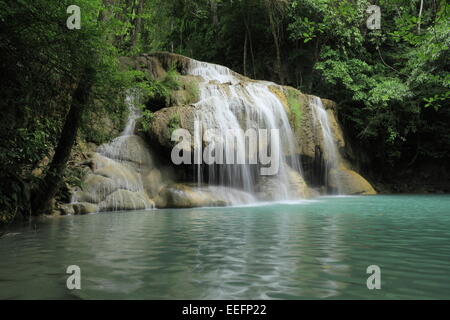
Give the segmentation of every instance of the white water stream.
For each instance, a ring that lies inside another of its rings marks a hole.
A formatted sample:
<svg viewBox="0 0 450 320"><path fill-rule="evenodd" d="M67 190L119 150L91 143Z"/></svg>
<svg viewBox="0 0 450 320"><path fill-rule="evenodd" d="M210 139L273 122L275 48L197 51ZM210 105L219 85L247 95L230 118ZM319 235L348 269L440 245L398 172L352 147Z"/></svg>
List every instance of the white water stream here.
<svg viewBox="0 0 450 320"><path fill-rule="evenodd" d="M271 86L279 88L276 84L268 82L245 80L236 75L228 68L213 64L191 60L187 73L196 76L201 76L204 81L200 83L200 101L195 105L198 109L197 118L201 123L204 130L209 129L218 130L219 136L223 137L227 135L227 130L242 130L242 134L238 135L235 150L231 150L224 144L224 153L234 152L239 155L246 154L246 142L244 132L249 129L265 129L269 130L274 129L279 130L279 139L270 145L272 156L279 164L279 173L271 179L278 185L276 200L284 200L292 198L289 185L289 167L301 173L301 165L295 156L288 161L286 155L295 155L296 147L293 131L289 122L285 107L278 97L270 90ZM208 169L208 184L229 185L242 189L247 192L254 193L259 173L250 164L240 165L220 165ZM202 181L202 168L198 164L197 173L197 183ZM198 136L196 143L200 143Z"/></svg>
<svg viewBox="0 0 450 320"><path fill-rule="evenodd" d="M329 176L330 170L338 168L339 164L339 155L333 133L331 128L330 123L329 117L327 112L323 105L322 100L318 97L312 97L312 101L311 105L313 117L313 124L316 129L318 124L320 127L320 131L323 137L324 155L326 165L325 182L325 186L327 186L329 181ZM339 183L337 183L337 194L341 194Z"/></svg>

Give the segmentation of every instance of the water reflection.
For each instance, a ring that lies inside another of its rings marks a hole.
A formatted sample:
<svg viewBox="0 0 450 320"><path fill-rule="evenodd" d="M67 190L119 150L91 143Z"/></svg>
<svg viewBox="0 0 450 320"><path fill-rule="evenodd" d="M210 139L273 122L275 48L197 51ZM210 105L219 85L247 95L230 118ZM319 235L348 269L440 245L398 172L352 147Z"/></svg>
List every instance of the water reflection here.
<svg viewBox="0 0 450 320"><path fill-rule="evenodd" d="M450 274L450 215L447 211L450 204L450 197L381 197L325 198L318 201L292 205L283 204L254 207L180 210L163 210L95 215L52 219L34 229L20 229L18 234L0 239L0 298L38 298L91 299L95 298L172 299L288 299L311 298L449 298L450 286L447 281ZM366 289L366 267L373 264L379 265L382 270L382 290L377 293ZM80 265L82 272L82 290L69 292L66 288L66 267L73 264Z"/></svg>

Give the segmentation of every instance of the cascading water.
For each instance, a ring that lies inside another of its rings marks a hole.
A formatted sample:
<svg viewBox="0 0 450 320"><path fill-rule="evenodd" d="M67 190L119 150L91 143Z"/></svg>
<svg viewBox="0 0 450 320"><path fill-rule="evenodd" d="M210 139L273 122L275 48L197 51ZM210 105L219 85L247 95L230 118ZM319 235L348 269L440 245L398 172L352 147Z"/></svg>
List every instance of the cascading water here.
<svg viewBox="0 0 450 320"><path fill-rule="evenodd" d="M293 171L301 173L301 167L298 160L295 156L291 156L288 164L286 155L295 155L296 146L293 132L284 105L276 95L270 90L271 86L280 88L273 83L260 81L252 81L238 77L230 69L218 65L191 60L187 73L194 76L200 76L204 81L200 83L200 100L195 105L198 110L196 116L203 130L214 129L218 131L217 135L223 138L229 129L239 133L236 136L237 143L233 146L233 150L225 143L222 148L226 154L235 153L239 155L246 154L246 138L243 132L249 129L265 129L269 130L274 129L279 130L279 138L270 145L272 156L274 155L279 164L279 171L277 175L270 178L277 191L273 200L282 200L295 198L290 191L290 177ZM258 178L258 166L246 164L233 165L232 164L208 166L207 178L208 184L227 185L239 188L250 193L254 193ZM197 183L203 182L202 165L197 165ZM196 136L196 144L201 143L201 137Z"/></svg>
<svg viewBox="0 0 450 320"><path fill-rule="evenodd" d="M331 128L329 117L327 112L323 105L322 101L319 97L311 97L312 101L311 102L313 125L316 132L320 131L323 139L323 145L325 150L321 150L324 154L325 168L325 186L328 186L329 176L330 170L338 168L340 160L339 155L337 148ZM341 193L341 188L337 180L337 190L333 190L339 194Z"/></svg>
<svg viewBox="0 0 450 320"><path fill-rule="evenodd" d="M148 170L148 166L153 162L149 152L141 147L141 138L134 134L136 121L140 116L140 111L137 105L139 97L139 93L134 90L130 90L127 94L125 102L129 109L129 115L126 126L121 135L109 143L99 146L94 156L92 172L86 180L96 182L88 184L88 190L79 190L73 194L72 203L86 202L98 204L99 210L116 211L124 208L131 209L150 209L154 208L154 204L149 200L143 184L142 177Z"/></svg>
<svg viewBox="0 0 450 320"><path fill-rule="evenodd" d="M136 122L141 116L140 110L137 105L138 103L138 98L139 94L137 91L131 90L126 96L125 102L128 107L130 113L127 122L126 126L121 135L122 136L127 136L134 135L136 124Z"/></svg>
<svg viewBox="0 0 450 320"><path fill-rule="evenodd" d="M315 186L323 186L322 172L327 172L326 186L341 193L339 182L343 181L344 192L351 194L375 194L374 190L367 181L341 163L333 134L340 136L340 128L331 127L335 119L330 120L320 98L312 97L310 103L305 103L302 95L298 93L297 105L293 104L289 95L291 89L269 82L251 80L222 66L197 61L173 54L162 53L144 57L154 65L157 58L166 68L175 60L177 69L183 72L179 87L171 93L170 104L155 112L145 137L162 152L172 147L172 163L162 163L155 165L151 152L144 138L134 134L137 119L141 116L138 107L139 92L129 91L126 100L130 113L126 126L121 135L109 143L102 145L81 164L87 171L83 189L74 191L73 206L75 213L105 211L150 209L154 207L169 208L240 205L263 201L295 200L315 197L318 193L305 182L299 160L300 154L314 161L314 168L307 167L308 176L315 177L317 170L320 176ZM188 137L175 146L173 140L175 131ZM198 85L198 101L192 104L192 99L197 97L197 91L191 93L192 85ZM174 155L179 151L183 151L182 161L175 160ZM327 170L315 169L319 162L326 163ZM294 134L289 120L295 120L296 130ZM194 178L188 170L192 165L194 159ZM232 142L228 140L230 131L233 131ZM205 161L211 155L214 161ZM193 160L188 154L194 153ZM300 110L301 121L297 117ZM319 149L323 152L315 153Z"/></svg>

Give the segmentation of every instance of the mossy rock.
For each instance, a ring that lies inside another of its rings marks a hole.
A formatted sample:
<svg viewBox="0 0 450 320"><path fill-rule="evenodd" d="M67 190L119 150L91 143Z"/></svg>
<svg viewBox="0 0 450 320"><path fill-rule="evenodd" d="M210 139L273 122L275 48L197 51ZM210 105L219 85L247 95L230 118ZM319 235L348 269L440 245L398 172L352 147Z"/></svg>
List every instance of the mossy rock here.
<svg viewBox="0 0 450 320"><path fill-rule="evenodd" d="M150 125L147 134L150 140L151 144L156 145L165 149L170 149L178 143L171 141L172 134L175 129L182 128L189 130L192 134L194 132L195 112L195 106L178 106L163 109L155 112L154 117ZM186 146L186 150L190 151L192 146Z"/></svg>

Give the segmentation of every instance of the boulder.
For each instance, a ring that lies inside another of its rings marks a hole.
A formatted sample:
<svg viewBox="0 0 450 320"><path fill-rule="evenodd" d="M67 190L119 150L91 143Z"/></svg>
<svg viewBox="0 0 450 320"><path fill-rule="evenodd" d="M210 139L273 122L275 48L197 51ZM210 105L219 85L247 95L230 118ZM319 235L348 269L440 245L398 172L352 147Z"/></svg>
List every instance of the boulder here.
<svg viewBox="0 0 450 320"><path fill-rule="evenodd" d="M63 215L74 215L75 213L75 212L74 208L72 204L62 204L59 209L62 216Z"/></svg>
<svg viewBox="0 0 450 320"><path fill-rule="evenodd" d="M154 117L150 126L148 134L152 142L167 150L171 150L178 142L171 141L172 133L175 129L183 128L188 130L193 138L194 134L195 111L195 107L191 105L186 106L179 106L162 109L154 113ZM190 151L193 146L189 144L185 146L186 151Z"/></svg>
<svg viewBox="0 0 450 320"><path fill-rule="evenodd" d="M339 189L340 193L350 195L373 195L377 194L377 193L370 183L360 175L354 171L347 168L342 167L338 168L330 169L329 178L329 187L335 189Z"/></svg>
<svg viewBox="0 0 450 320"><path fill-rule="evenodd" d="M271 86L270 89L280 100L286 107L290 123L294 131L297 142L297 154L304 157L315 158L317 150L324 150L325 148L322 136L320 125L314 122L313 111L311 106L314 96L303 94L297 89L287 86ZM333 133L337 147L341 150L345 147L345 143L342 130L337 120L336 113L336 103L327 99L321 99L324 107L327 111L331 129Z"/></svg>
<svg viewBox="0 0 450 320"><path fill-rule="evenodd" d="M157 208L188 208L201 207L222 206L226 206L227 202L211 192L208 192L204 190L198 190L189 186L181 184L173 184L165 187L160 191L155 201Z"/></svg>
<svg viewBox="0 0 450 320"><path fill-rule="evenodd" d="M84 203L78 203L72 204L74 211L75 214L78 215L82 215L99 212L99 208L97 205L90 203L86 203L82 202Z"/></svg>
<svg viewBox="0 0 450 320"><path fill-rule="evenodd" d="M258 200L251 194L241 190L229 187L223 186L206 186L204 187L197 187L197 189L210 195L210 197L214 197L219 203L223 202L227 205L242 205L254 203Z"/></svg>

